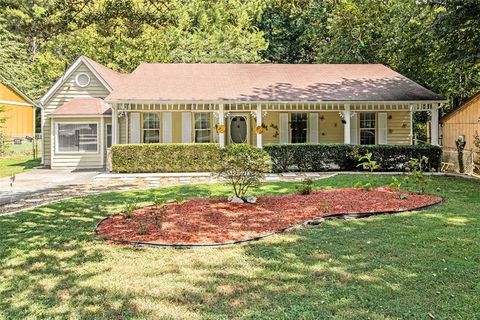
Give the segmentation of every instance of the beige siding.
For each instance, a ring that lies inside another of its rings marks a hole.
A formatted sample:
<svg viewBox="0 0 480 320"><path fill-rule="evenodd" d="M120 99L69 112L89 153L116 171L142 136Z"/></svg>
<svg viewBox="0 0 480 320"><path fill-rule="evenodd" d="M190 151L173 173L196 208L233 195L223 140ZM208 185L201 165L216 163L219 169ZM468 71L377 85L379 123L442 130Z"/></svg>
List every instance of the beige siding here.
<svg viewBox="0 0 480 320"><path fill-rule="evenodd" d="M387 144L410 144L410 112L406 111L398 112L387 112L387 128L388 132L387 137Z"/></svg>
<svg viewBox="0 0 480 320"><path fill-rule="evenodd" d="M279 113L277 112L270 112L265 115L263 122L268 128L264 131L263 136L263 144L279 143L279 132L278 128L279 124Z"/></svg>
<svg viewBox="0 0 480 320"><path fill-rule="evenodd" d="M102 160L102 151L104 135L104 131L100 117L78 118L77 117L71 118L64 117L60 119L56 117L53 121L53 134L56 135L56 127L57 123L68 122L88 122L97 123L98 137L97 152L93 153L65 153L57 152L55 144L52 145L53 156L51 160L51 168L77 168L81 169L85 168L99 168L103 167Z"/></svg>
<svg viewBox="0 0 480 320"><path fill-rule="evenodd" d="M338 143L344 143L344 126L341 119L339 112L319 112L319 143L325 144Z"/></svg>
<svg viewBox="0 0 480 320"><path fill-rule="evenodd" d="M127 131L127 117L126 117L119 118L119 122L118 120L119 126L119 143L122 144L126 144L127 142L127 133L128 135L128 141L130 141L130 133L131 132Z"/></svg>
<svg viewBox="0 0 480 320"><path fill-rule="evenodd" d="M442 145L446 147L456 148L455 142L460 135L464 135L466 140L466 149L473 149L474 145L473 143L474 139L473 137L476 131L480 134L480 94L478 96L470 100L455 112L441 120L442 128L441 127L442 137Z"/></svg>
<svg viewBox="0 0 480 320"><path fill-rule="evenodd" d="M51 147L50 136L51 138L51 132L49 115L57 108L65 103L65 102L78 97L94 97L105 98L109 93L107 89L103 85L85 65L80 64L77 68L51 98L45 103L43 120L44 150L45 150L44 157L44 162L47 166L51 164L51 157L50 153ZM90 77L90 84L86 87L80 87L75 82L76 76L80 73L87 73Z"/></svg>
<svg viewBox="0 0 480 320"><path fill-rule="evenodd" d="M181 143L182 141L182 125L181 112L172 112L172 142L175 143ZM194 125L194 119L192 119L192 125Z"/></svg>

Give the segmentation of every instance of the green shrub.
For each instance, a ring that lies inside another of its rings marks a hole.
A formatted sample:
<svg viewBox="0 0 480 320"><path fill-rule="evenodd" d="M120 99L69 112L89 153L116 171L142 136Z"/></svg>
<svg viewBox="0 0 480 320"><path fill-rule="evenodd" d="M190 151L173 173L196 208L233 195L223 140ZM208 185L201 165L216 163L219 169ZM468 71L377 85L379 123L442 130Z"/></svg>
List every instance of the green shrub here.
<svg viewBox="0 0 480 320"><path fill-rule="evenodd" d="M427 187L431 179L425 175L425 172L428 171L428 165L429 159L424 156L421 158L412 158L409 163L407 170L411 173L410 176L406 176L404 181L408 184L410 180L413 180L415 187L417 187L420 194L424 194Z"/></svg>
<svg viewBox="0 0 480 320"><path fill-rule="evenodd" d="M124 209L122 213L125 219L129 219L132 218L133 214L133 210L134 212L137 208L137 202L134 200L130 200L132 201L125 202L124 205Z"/></svg>
<svg viewBox="0 0 480 320"><path fill-rule="evenodd" d="M271 159L267 152L261 149L245 144L232 144L221 150L221 160L218 172L221 177L225 178L232 187L235 196L245 200L245 196L248 190L257 186L264 177L266 173L271 170Z"/></svg>
<svg viewBox="0 0 480 320"><path fill-rule="evenodd" d="M311 194L313 190L313 186L314 182L312 178L308 178L303 179L300 184L296 186L296 188L299 194L303 195L307 195Z"/></svg>
<svg viewBox="0 0 480 320"><path fill-rule="evenodd" d="M208 143L203 144L142 144L116 145L112 146L112 171L119 173L140 173L163 172L210 172L215 171L220 161L220 148L218 144Z"/></svg>
<svg viewBox="0 0 480 320"><path fill-rule="evenodd" d="M407 145L379 145L357 146L341 144L271 144L264 146L264 150L268 152L272 159L272 168L273 172L286 172L290 171L305 172L313 172L335 170L349 171L358 170L357 166L359 158L370 152L380 167L380 171L404 171L408 166L410 159L426 156L429 160L430 169L438 170L441 164L441 159L442 151L440 146L424 145L413 146Z"/></svg>

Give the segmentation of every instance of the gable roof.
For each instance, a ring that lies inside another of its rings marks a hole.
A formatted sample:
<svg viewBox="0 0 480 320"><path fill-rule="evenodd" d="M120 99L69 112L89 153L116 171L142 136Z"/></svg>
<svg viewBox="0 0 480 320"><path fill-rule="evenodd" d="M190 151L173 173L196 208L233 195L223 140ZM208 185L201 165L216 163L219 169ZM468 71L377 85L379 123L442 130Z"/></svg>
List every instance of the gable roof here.
<svg viewBox="0 0 480 320"><path fill-rule="evenodd" d="M83 63L97 78L104 86L111 93L113 89L119 86L122 80L126 75L112 70L104 66L85 56L80 56L55 83L40 100L40 104L44 105L53 95L65 82L76 69L79 65Z"/></svg>
<svg viewBox="0 0 480 320"><path fill-rule="evenodd" d="M253 102L284 101L321 101L344 102L379 101L395 101L424 102L429 101L444 102L443 98L400 74L380 64L162 64L142 64L129 75L125 77L105 100L113 102L140 101L183 101L222 102L249 101Z"/></svg>
<svg viewBox="0 0 480 320"><path fill-rule="evenodd" d="M440 122L442 123L446 121L455 114L460 111L466 108L471 105L478 99L480 99L480 92L473 96L464 103L458 107L448 112L448 113L441 117Z"/></svg>
<svg viewBox="0 0 480 320"><path fill-rule="evenodd" d="M104 115L111 114L111 109L109 105L99 98L86 97L84 98L75 98L66 102L61 106L56 109L51 114L57 116L76 115L87 115L85 116L94 115Z"/></svg>
<svg viewBox="0 0 480 320"><path fill-rule="evenodd" d="M88 62L93 69L97 71L97 72L110 86L113 89L119 86L122 80L123 79L128 75L126 74L120 73L109 68L85 56L81 56L85 59L84 60Z"/></svg>
<svg viewBox="0 0 480 320"><path fill-rule="evenodd" d="M11 104L29 106L36 107L36 103L31 99L24 93L11 82L1 75L0 76L0 82L9 88L17 94L26 101L26 103L22 103L6 101L0 100L0 104Z"/></svg>

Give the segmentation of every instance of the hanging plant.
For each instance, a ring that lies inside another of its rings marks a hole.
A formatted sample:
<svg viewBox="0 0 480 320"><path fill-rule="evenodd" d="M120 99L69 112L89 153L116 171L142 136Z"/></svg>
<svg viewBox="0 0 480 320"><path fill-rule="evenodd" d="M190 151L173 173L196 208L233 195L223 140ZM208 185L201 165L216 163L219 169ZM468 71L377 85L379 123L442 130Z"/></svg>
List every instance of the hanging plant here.
<svg viewBox="0 0 480 320"><path fill-rule="evenodd" d="M225 125L221 124L222 125L217 125L216 128L217 133L221 134L225 133Z"/></svg>

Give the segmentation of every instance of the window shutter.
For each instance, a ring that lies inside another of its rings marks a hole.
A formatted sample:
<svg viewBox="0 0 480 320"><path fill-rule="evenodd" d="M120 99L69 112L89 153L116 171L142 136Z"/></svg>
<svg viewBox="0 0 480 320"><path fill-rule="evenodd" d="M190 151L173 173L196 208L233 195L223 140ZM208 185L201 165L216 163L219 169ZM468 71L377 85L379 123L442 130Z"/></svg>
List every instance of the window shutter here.
<svg viewBox="0 0 480 320"><path fill-rule="evenodd" d="M131 143L137 144L141 142L141 130L140 117L140 113L136 112L138 113L131 113L130 116L130 133Z"/></svg>
<svg viewBox="0 0 480 320"><path fill-rule="evenodd" d="M192 117L191 112L182 112L182 143L191 143L192 141Z"/></svg>
<svg viewBox="0 0 480 320"><path fill-rule="evenodd" d="M288 113L280 113L279 126L279 131L280 143L288 143L289 130L288 123Z"/></svg>
<svg viewBox="0 0 480 320"><path fill-rule="evenodd" d="M162 115L162 142L165 143L171 143L172 141L172 113L170 112L163 112Z"/></svg>
<svg viewBox="0 0 480 320"><path fill-rule="evenodd" d="M378 136L378 144L387 144L387 132L388 134L387 127L387 113L383 112L379 113L378 114L378 131L379 129Z"/></svg>
<svg viewBox="0 0 480 320"><path fill-rule="evenodd" d="M358 117L357 113L354 113L351 117L350 122L351 120L350 127L350 143L354 145L358 144L358 135L359 131L358 126Z"/></svg>
<svg viewBox="0 0 480 320"><path fill-rule="evenodd" d="M309 116L309 142L312 143L318 143L318 113L310 113Z"/></svg>

